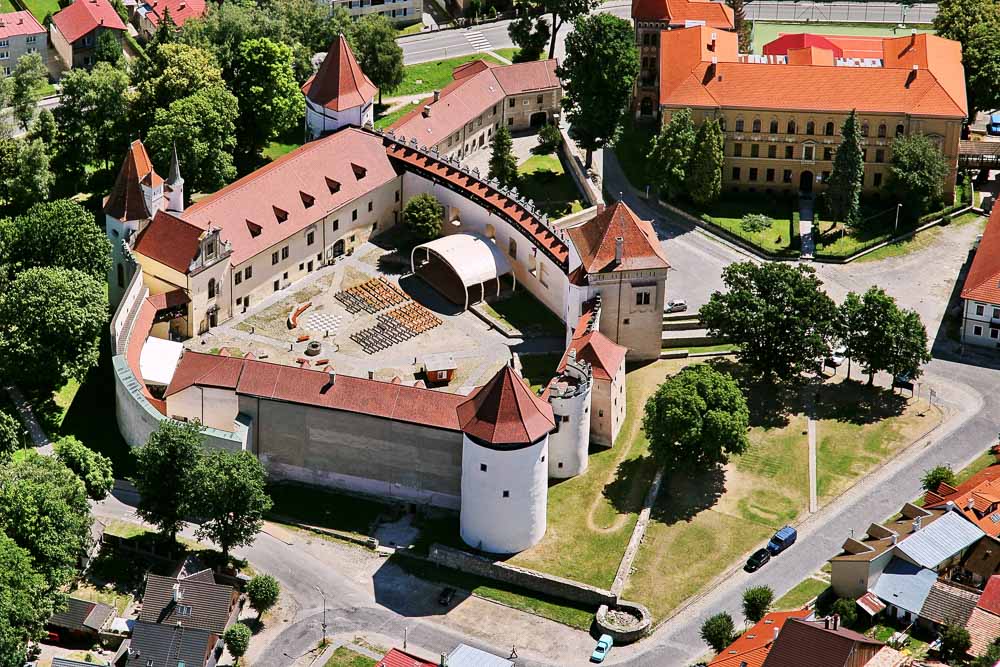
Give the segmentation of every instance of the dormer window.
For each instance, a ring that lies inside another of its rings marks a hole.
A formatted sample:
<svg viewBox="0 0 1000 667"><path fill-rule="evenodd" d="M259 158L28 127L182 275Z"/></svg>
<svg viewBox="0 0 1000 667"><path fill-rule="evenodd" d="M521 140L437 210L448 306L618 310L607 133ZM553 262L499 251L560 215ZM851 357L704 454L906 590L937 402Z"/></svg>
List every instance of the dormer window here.
<svg viewBox="0 0 1000 667"><path fill-rule="evenodd" d="M275 206L272 206L273 211L276 219L279 224L285 222L288 218L288 212Z"/></svg>
<svg viewBox="0 0 1000 667"><path fill-rule="evenodd" d="M305 208L309 208L315 203L315 198L307 193L300 191L299 193L302 201Z"/></svg>
<svg viewBox="0 0 1000 667"><path fill-rule="evenodd" d="M367 174L367 169L354 163L351 163L351 167L357 180L361 180L365 178Z"/></svg>
<svg viewBox="0 0 1000 667"><path fill-rule="evenodd" d="M210 260L215 258L217 253L217 243L214 238L209 240L205 244L205 253L206 259Z"/></svg>
<svg viewBox="0 0 1000 667"><path fill-rule="evenodd" d="M330 194L335 194L339 192L341 187L339 182L328 177L326 177L326 183L328 187Z"/></svg>
<svg viewBox="0 0 1000 667"><path fill-rule="evenodd" d="M249 232L253 238L257 237L261 234L262 230L261 226L247 219L246 224Z"/></svg>

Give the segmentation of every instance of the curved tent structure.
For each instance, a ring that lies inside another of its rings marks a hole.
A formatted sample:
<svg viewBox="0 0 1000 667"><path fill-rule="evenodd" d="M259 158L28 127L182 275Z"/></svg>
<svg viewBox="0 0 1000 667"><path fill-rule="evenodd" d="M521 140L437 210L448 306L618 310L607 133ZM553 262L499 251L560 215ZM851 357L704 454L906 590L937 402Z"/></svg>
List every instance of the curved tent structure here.
<svg viewBox="0 0 1000 667"><path fill-rule="evenodd" d="M473 302L485 299L488 288L493 289L495 294L500 294L500 277L508 273L514 278L513 270L506 256L493 242L473 234L462 233L448 235L417 246L411 252L411 271L425 280L450 300L466 308Z"/></svg>

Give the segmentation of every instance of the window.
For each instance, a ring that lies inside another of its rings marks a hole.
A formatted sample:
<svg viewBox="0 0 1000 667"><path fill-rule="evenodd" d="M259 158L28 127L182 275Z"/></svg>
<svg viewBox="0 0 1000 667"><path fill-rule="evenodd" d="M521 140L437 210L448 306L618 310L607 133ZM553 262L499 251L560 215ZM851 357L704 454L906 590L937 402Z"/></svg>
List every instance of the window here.
<svg viewBox="0 0 1000 667"><path fill-rule="evenodd" d="M761 132L761 120L759 119L754 119L752 123L752 132L757 133Z"/></svg>
<svg viewBox="0 0 1000 667"><path fill-rule="evenodd" d="M751 157L755 158L759 157L759 144L752 144L751 147Z"/></svg>
<svg viewBox="0 0 1000 667"><path fill-rule="evenodd" d="M796 124L794 120L788 120L786 132L788 134L796 134Z"/></svg>
<svg viewBox="0 0 1000 667"><path fill-rule="evenodd" d="M982 336L983 330L982 326L977 325L973 327L973 334L977 336Z"/></svg>
<svg viewBox="0 0 1000 667"><path fill-rule="evenodd" d="M237 307L241 306L243 302L243 298L242 297L238 297L235 302L237 306Z"/></svg>
<svg viewBox="0 0 1000 667"><path fill-rule="evenodd" d="M833 121L828 121L825 126L825 136L833 136L835 132L835 127Z"/></svg>
<svg viewBox="0 0 1000 667"><path fill-rule="evenodd" d="M538 105L542 105L544 101L544 95L538 94L540 95L537 95L536 101Z"/></svg>
<svg viewBox="0 0 1000 667"><path fill-rule="evenodd" d="M1 51L0 52L0 59L5 60L9 59L9 51L5 50Z"/></svg>
<svg viewBox="0 0 1000 667"><path fill-rule="evenodd" d="M281 258L286 260L289 256L289 246L286 246L281 249Z"/></svg>
<svg viewBox="0 0 1000 667"><path fill-rule="evenodd" d="M785 159L793 159L794 155L794 146L785 146L784 155Z"/></svg>
<svg viewBox="0 0 1000 667"><path fill-rule="evenodd" d="M742 119L737 119L735 125L735 131L738 132L743 132L744 130L744 120Z"/></svg>
<svg viewBox="0 0 1000 667"><path fill-rule="evenodd" d="M208 298L216 298L216 280L212 277L208 282Z"/></svg>
<svg viewBox="0 0 1000 667"><path fill-rule="evenodd" d="M783 172L783 183L792 183L792 171L786 168Z"/></svg>
<svg viewBox="0 0 1000 667"><path fill-rule="evenodd" d="M805 161L814 161L814 153L815 147L812 145L804 145L803 148L803 155L802 159Z"/></svg>
<svg viewBox="0 0 1000 667"><path fill-rule="evenodd" d="M993 311L993 319L998 320L1000 320L1000 308L994 308Z"/></svg>
<svg viewBox="0 0 1000 667"><path fill-rule="evenodd" d="M826 183L829 181L831 173L830 171L823 171L822 174L822 182Z"/></svg>
<svg viewBox="0 0 1000 667"><path fill-rule="evenodd" d="M512 117L507 119L507 125L509 126L513 126L514 120Z"/></svg>
<svg viewBox="0 0 1000 667"><path fill-rule="evenodd" d="M37 35L30 35L26 37L26 43L29 44L35 44L37 40Z"/></svg>
<svg viewBox="0 0 1000 667"><path fill-rule="evenodd" d="M990 338L992 339L996 339L1000 338L1000 329L994 328L990 328Z"/></svg>
<svg viewBox="0 0 1000 667"><path fill-rule="evenodd" d="M775 178L775 170L772 168L768 168L766 171L766 181L769 182L774 182Z"/></svg>
<svg viewBox="0 0 1000 667"><path fill-rule="evenodd" d="M755 167L749 169L749 179L752 183L753 182L757 181L758 173L758 169Z"/></svg>
<svg viewBox="0 0 1000 667"><path fill-rule="evenodd" d="M485 472L487 472L488 468L487 464L483 463L481 463L480 466L480 471Z"/></svg>
<svg viewBox="0 0 1000 667"><path fill-rule="evenodd" d="M248 265L244 271L245 277L248 281L252 276L252 265Z"/></svg>
<svg viewBox="0 0 1000 667"><path fill-rule="evenodd" d="M509 498L510 496L510 491L508 490L503 490L502 495L503 498Z"/></svg>
<svg viewBox="0 0 1000 667"><path fill-rule="evenodd" d="M332 231L337 231L339 228L339 219L335 219L332 224Z"/></svg>
<svg viewBox="0 0 1000 667"><path fill-rule="evenodd" d="M240 285L242 281L242 272L238 271L234 273L234 284L236 285Z"/></svg>
<svg viewBox="0 0 1000 667"><path fill-rule="evenodd" d="M394 198L395 202L399 202L400 200L400 193L397 189L395 192Z"/></svg>
<svg viewBox="0 0 1000 667"><path fill-rule="evenodd" d="M368 212L372 212L373 210L373 203L374 202L370 201L368 203Z"/></svg>
<svg viewBox="0 0 1000 667"><path fill-rule="evenodd" d="M516 103L515 99L511 98L509 101L509 108L515 108L516 104Z"/></svg>
<svg viewBox="0 0 1000 667"><path fill-rule="evenodd" d="M832 160L833 155L832 152L832 148L828 147L824 147L823 152L823 160L828 161Z"/></svg>
<svg viewBox="0 0 1000 667"><path fill-rule="evenodd" d="M897 124L895 131L896 138L897 137L903 136L905 132L904 125L902 124Z"/></svg>
<svg viewBox="0 0 1000 667"><path fill-rule="evenodd" d="M517 255L517 248L516 241L513 237L509 241L508 253L510 257L516 259Z"/></svg>
<svg viewBox="0 0 1000 667"><path fill-rule="evenodd" d="M975 308L975 312L977 316L981 316L984 315L985 310L985 306L980 304L977 304Z"/></svg>
<svg viewBox="0 0 1000 667"><path fill-rule="evenodd" d="M636 305L642 306L643 305L650 305L650 292L636 292Z"/></svg>
<svg viewBox="0 0 1000 667"><path fill-rule="evenodd" d="M809 135L814 135L815 133L815 123L812 121L808 121L806 127L806 134Z"/></svg>
<svg viewBox="0 0 1000 667"><path fill-rule="evenodd" d="M769 132L772 134L777 134L779 130L779 124L777 119L772 119L770 122Z"/></svg>
<svg viewBox="0 0 1000 667"><path fill-rule="evenodd" d="M358 218L358 213L357 209L353 209L352 214L352 221L356 221Z"/></svg>
<svg viewBox="0 0 1000 667"><path fill-rule="evenodd" d="M3 39L1 40L0 41L0 47L4 48L9 47L9 40L7 39Z"/></svg>
<svg viewBox="0 0 1000 667"><path fill-rule="evenodd" d="M883 177L882 173L875 173L873 176L873 187L880 187L882 184Z"/></svg>
<svg viewBox="0 0 1000 667"><path fill-rule="evenodd" d="M777 146L772 144L768 146L768 158L776 158L777 151L776 150Z"/></svg>
<svg viewBox="0 0 1000 667"><path fill-rule="evenodd" d="M886 138L887 129L885 123L880 123L877 129L877 138Z"/></svg>
<svg viewBox="0 0 1000 667"><path fill-rule="evenodd" d="M743 145L740 143L735 143L733 148L734 152L733 153L734 157L741 157L743 153L742 148L743 150Z"/></svg>
<svg viewBox="0 0 1000 667"><path fill-rule="evenodd" d="M185 605L177 605L177 616L182 617L190 617L192 612L192 607Z"/></svg>
<svg viewBox="0 0 1000 667"><path fill-rule="evenodd" d="M880 163L884 162L885 154L884 149L877 149L875 152L875 162Z"/></svg>
<svg viewBox="0 0 1000 667"><path fill-rule="evenodd" d="M868 161L867 154L867 149L863 149L862 152L863 163Z"/></svg>
<svg viewBox="0 0 1000 667"><path fill-rule="evenodd" d="M278 263L279 259L279 253L276 251L272 253L271 261L272 259L272 265L276 265Z"/></svg>
<svg viewBox="0 0 1000 667"><path fill-rule="evenodd" d="M869 123L866 121L862 123L861 130L861 134L866 137L869 136Z"/></svg>
<svg viewBox="0 0 1000 667"><path fill-rule="evenodd" d="M721 116L718 120L720 128L720 130L725 131L726 129L726 118Z"/></svg>
<svg viewBox="0 0 1000 667"><path fill-rule="evenodd" d="M732 180L737 181L739 181L741 177L741 172L740 167L733 167L732 170Z"/></svg>
<svg viewBox="0 0 1000 667"><path fill-rule="evenodd" d="M307 246L311 246L314 242L315 238L315 235L314 231L309 231L306 236L306 238Z"/></svg>
<svg viewBox="0 0 1000 667"><path fill-rule="evenodd" d="M305 263L303 262L301 262L298 267L299 271L303 271L305 267Z"/></svg>

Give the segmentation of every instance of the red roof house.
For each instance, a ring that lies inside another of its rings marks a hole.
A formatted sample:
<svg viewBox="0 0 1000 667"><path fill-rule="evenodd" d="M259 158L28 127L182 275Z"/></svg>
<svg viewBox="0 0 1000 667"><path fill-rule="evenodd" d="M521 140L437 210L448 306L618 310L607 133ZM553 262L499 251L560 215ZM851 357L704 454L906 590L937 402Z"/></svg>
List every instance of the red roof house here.
<svg viewBox="0 0 1000 667"><path fill-rule="evenodd" d="M151 223L141 230L133 245L134 252L166 266L182 274L187 274L191 263L199 253L201 236L206 231L162 210L156 213Z"/></svg>
<svg viewBox="0 0 1000 667"><path fill-rule="evenodd" d="M707 0L632 0L632 18L637 21L651 21L667 23L671 27L684 27L694 22L703 22L710 27L730 30L734 29L734 14L732 9L724 3Z"/></svg>
<svg viewBox="0 0 1000 667"><path fill-rule="evenodd" d="M72 4L53 15L50 30L50 42L67 67L88 67L93 64L93 53L100 31L113 31L120 43L126 29L122 20L112 5L106 0L77 0Z"/></svg>
<svg viewBox="0 0 1000 667"><path fill-rule="evenodd" d="M376 663L375 667L437 667L437 663L423 660L409 653L393 648L378 662Z"/></svg>
<svg viewBox="0 0 1000 667"><path fill-rule="evenodd" d="M780 630L789 618L807 618L811 612L808 608L796 611L769 613L721 652L709 663L709 667L761 667L775 641L780 635Z"/></svg>
<svg viewBox="0 0 1000 667"><path fill-rule="evenodd" d="M995 348L1000 341L1000 331L993 322L1000 317L1000 207L995 206L979 243L961 291L961 297L964 301L962 328L962 343L985 346Z"/></svg>
<svg viewBox="0 0 1000 667"><path fill-rule="evenodd" d="M182 27L189 19L202 17L207 9L205 0L150 0L140 5L136 12L140 17L138 29L148 37L152 36L159 27L165 16L169 13L170 18L177 28Z"/></svg>
<svg viewBox="0 0 1000 667"><path fill-rule="evenodd" d="M619 201L608 207L599 207L597 216L580 225L571 227L567 231L580 255L583 270L589 274L635 270L666 269L670 266L659 240L650 223L641 219L623 202ZM618 249L618 239L622 239L622 247Z"/></svg>
<svg viewBox="0 0 1000 667"><path fill-rule="evenodd" d="M814 47L832 51L835 58L857 58L880 59L884 58L884 37L823 35L807 33L791 33L782 35L765 45L762 50L763 55L786 55L789 50Z"/></svg>
<svg viewBox="0 0 1000 667"><path fill-rule="evenodd" d="M153 215L144 189L154 189L163 185L163 180L154 170L147 151L140 140L135 140L130 145L110 194L105 198L103 211L107 215L120 221L145 220Z"/></svg>

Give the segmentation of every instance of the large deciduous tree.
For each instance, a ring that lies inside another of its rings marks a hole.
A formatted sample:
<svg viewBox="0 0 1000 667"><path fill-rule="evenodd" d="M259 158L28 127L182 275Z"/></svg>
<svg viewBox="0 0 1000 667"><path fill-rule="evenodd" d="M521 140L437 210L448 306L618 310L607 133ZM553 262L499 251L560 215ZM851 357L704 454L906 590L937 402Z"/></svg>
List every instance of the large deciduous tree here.
<svg viewBox="0 0 1000 667"><path fill-rule="evenodd" d="M674 468L693 469L704 469L727 462L728 455L742 453L748 446L747 431L749 423L749 410L739 386L732 377L702 363L686 368L662 383L646 403L643 419L643 428L649 440L652 452L663 463Z"/></svg>
<svg viewBox="0 0 1000 667"><path fill-rule="evenodd" d="M276 604L280 596L280 584L272 575L266 574L254 576L247 586L247 594L251 607L258 612L258 618L262 617L264 613Z"/></svg>
<svg viewBox="0 0 1000 667"><path fill-rule="evenodd" d="M169 419L161 421L156 431L151 434L146 444L133 451L136 461L136 472L133 481L140 495L140 499L135 512L142 518L159 527L161 532L173 542L191 510L196 497L196 472L202 460L202 437L197 423L180 423Z"/></svg>
<svg viewBox="0 0 1000 667"><path fill-rule="evenodd" d="M718 653L722 651L732 642L735 635L735 628L732 617L726 612L720 612L705 620L701 627L700 633L702 638L714 651Z"/></svg>
<svg viewBox="0 0 1000 667"><path fill-rule="evenodd" d="M739 345L739 359L752 372L769 382L795 379L802 371L815 368L817 360L829 355L837 314L836 305L822 289L822 284L812 267L779 263L756 264L744 262L729 265L722 271L726 292L714 292L700 311L700 316L711 336Z"/></svg>
<svg viewBox="0 0 1000 667"><path fill-rule="evenodd" d="M39 53L28 53L20 56L12 73L12 80L11 100L14 116L23 129L27 130L35 116L38 102L41 98L48 73Z"/></svg>
<svg viewBox="0 0 1000 667"><path fill-rule="evenodd" d="M508 34L514 44L520 49L515 58L515 62L524 62L538 60L542 54L551 37L551 30L547 21L543 19L539 19L527 12L519 18L511 22L508 27Z"/></svg>
<svg viewBox="0 0 1000 667"><path fill-rule="evenodd" d="M122 46L115 31L107 30L103 30L99 34L97 39L93 57L94 62L106 62L116 67L120 67L123 63L124 57Z"/></svg>
<svg viewBox="0 0 1000 667"><path fill-rule="evenodd" d="M22 667L26 662L27 640L39 637L46 621L53 611L53 600L45 577L35 569L31 553L0 531L0 667Z"/></svg>
<svg viewBox="0 0 1000 667"><path fill-rule="evenodd" d="M864 174L864 163L861 131L857 121L856 111L852 110L842 126L841 131L842 139L834 160L832 172L827 184L826 196L828 200L830 212L833 220L842 222L853 229L861 224L860 194L862 190Z"/></svg>
<svg viewBox="0 0 1000 667"><path fill-rule="evenodd" d="M21 435L23 427L20 421L7 410L0 409L0 465L9 460L12 454L22 447L22 440Z"/></svg>
<svg viewBox="0 0 1000 667"><path fill-rule="evenodd" d="M895 374L905 374L913 378L920 376L922 364L930 360L926 330L916 311L900 309L894 298L877 286L872 286L862 296L850 291L839 308L840 328L844 345L851 360L860 362L864 372L869 374L868 385L873 384L875 372L886 371Z"/></svg>
<svg viewBox="0 0 1000 667"><path fill-rule="evenodd" d="M136 60L132 70L133 82L137 96L133 116L139 127L140 132L147 132L161 124L157 114L168 111L174 103L209 89L218 89L224 86L221 70L212 53L202 49L179 43L160 45L148 58Z"/></svg>
<svg viewBox="0 0 1000 667"><path fill-rule="evenodd" d="M549 58L554 58L558 33L566 22L578 22L599 6L601 0L535 0L536 6L548 15L551 28L551 38L549 48Z"/></svg>
<svg viewBox="0 0 1000 667"><path fill-rule="evenodd" d="M238 148L242 153L255 156L273 139L300 123L305 107L304 99L294 77L291 48L267 38L249 40L239 46L234 63L232 80L230 86L239 103L239 117L237 125L239 137Z"/></svg>
<svg viewBox="0 0 1000 667"><path fill-rule="evenodd" d="M46 146L39 139L25 139L3 138L0 142L0 204L5 212L13 214L21 213L34 203L47 199L55 180L50 167L50 157Z"/></svg>
<svg viewBox="0 0 1000 667"><path fill-rule="evenodd" d="M246 451L232 452L217 449L202 458L196 474L197 513L204 519L198 531L199 538L208 538L220 546L224 559L228 559L231 548L251 544L262 526L264 514L271 508L272 503L265 490L265 471L259 460L252 454Z"/></svg>
<svg viewBox="0 0 1000 667"><path fill-rule="evenodd" d="M57 458L80 478L84 485L89 497L95 500L102 500L107 497L114 485L114 475L111 459L87 447L73 436L65 436L56 442L54 447Z"/></svg>
<svg viewBox="0 0 1000 667"><path fill-rule="evenodd" d="M505 125L501 125L499 129L495 132L491 141L491 154L489 162L489 177L497 179L501 185L509 187L516 184L518 180L518 172L517 161L513 152L513 144L511 134Z"/></svg>
<svg viewBox="0 0 1000 667"><path fill-rule="evenodd" d="M651 148L648 158L655 167L653 171L654 184L665 199L674 201L686 193L686 178L695 144L696 131L690 108L673 111L668 122L662 126Z"/></svg>
<svg viewBox="0 0 1000 667"><path fill-rule="evenodd" d="M724 136L717 119L712 118L704 121L698 130L687 173L686 184L690 198L697 204L704 206L716 200L721 195L722 180Z"/></svg>
<svg viewBox="0 0 1000 667"><path fill-rule="evenodd" d="M98 63L92 70L74 69L66 73L61 81L60 106L56 108L55 117L59 129L60 141L56 170L74 181L84 180L86 166L92 162L107 164L119 162L124 152L130 135L129 113L131 96L129 77L125 72L107 63Z"/></svg>
<svg viewBox="0 0 1000 667"><path fill-rule="evenodd" d="M420 242L432 240L440 236L443 223L444 211L443 207L435 197L428 193L421 193L411 198L404 208L403 214L404 224L412 236Z"/></svg>
<svg viewBox="0 0 1000 667"><path fill-rule="evenodd" d="M565 93L561 103L572 128L571 132L581 147L586 150L586 166L591 167L593 151L614 144L619 136L630 103L634 85L639 69L639 59L632 26L629 22L608 14L581 16L576 22L574 31L566 37L566 57L557 71L565 86Z"/></svg>
<svg viewBox="0 0 1000 667"><path fill-rule="evenodd" d="M941 199L945 181L949 173L949 166L941 151L933 141L923 134L896 137L892 144L892 155L889 173L889 186L910 216L916 218L926 212Z"/></svg>
<svg viewBox="0 0 1000 667"><path fill-rule="evenodd" d="M401 85L404 77L403 60L403 51L396 41L396 30L386 17L381 14L373 13L366 16L355 24L351 37L351 42L355 55L362 70L378 88L380 105L382 101L383 92L391 92Z"/></svg>
<svg viewBox="0 0 1000 667"><path fill-rule="evenodd" d="M81 381L98 360L99 352L98 344L108 313L108 301L104 283L79 270L54 267L35 267L19 273L0 297L0 365L6 378L27 386L50 389L62 386L70 377Z"/></svg>
<svg viewBox="0 0 1000 667"><path fill-rule="evenodd" d="M99 281L106 280L111 264L111 244L98 226L93 213L74 201L61 199L36 204L14 220L14 237L10 254L10 260L14 269L19 272L29 268L50 266L79 270Z"/></svg>

